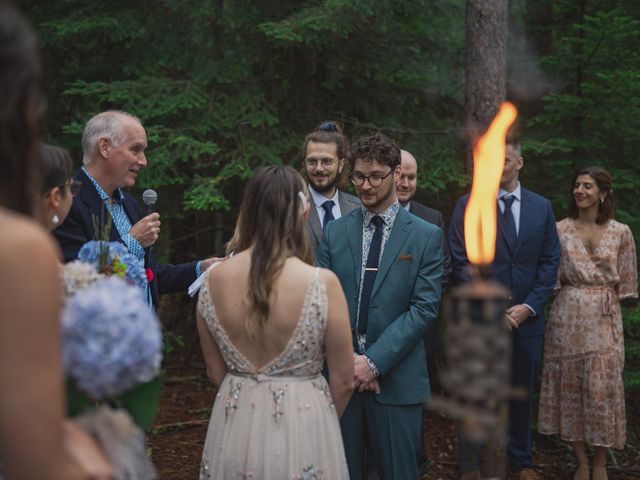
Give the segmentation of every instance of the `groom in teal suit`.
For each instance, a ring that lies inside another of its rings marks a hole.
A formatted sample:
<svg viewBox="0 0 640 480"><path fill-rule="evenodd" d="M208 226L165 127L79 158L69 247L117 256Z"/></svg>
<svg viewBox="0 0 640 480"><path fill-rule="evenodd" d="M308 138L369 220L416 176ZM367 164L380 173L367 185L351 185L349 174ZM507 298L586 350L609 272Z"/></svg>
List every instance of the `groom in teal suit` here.
<svg viewBox="0 0 640 480"><path fill-rule="evenodd" d="M380 134L359 138L349 156L351 167L350 177L363 206L327 224L317 252L317 265L333 270L339 278L348 302L353 335L355 392L341 419L341 425L350 478L360 480L364 475L363 464L365 445L370 449L382 480L410 480L419 478L418 461L420 457L421 404L431 396L422 339L429 324L435 321L439 307L443 258L443 237L441 229L410 214L398 204L395 187L400 175L400 150L392 140Z"/></svg>

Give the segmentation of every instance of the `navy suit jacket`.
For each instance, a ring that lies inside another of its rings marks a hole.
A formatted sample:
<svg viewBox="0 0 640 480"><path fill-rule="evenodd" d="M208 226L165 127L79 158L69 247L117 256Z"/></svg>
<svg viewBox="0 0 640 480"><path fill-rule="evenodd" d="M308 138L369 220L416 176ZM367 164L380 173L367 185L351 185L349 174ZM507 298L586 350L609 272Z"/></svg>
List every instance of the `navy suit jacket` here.
<svg viewBox="0 0 640 480"><path fill-rule="evenodd" d="M529 318L514 331L521 337L530 337L545 334L544 310L555 285L560 252L555 219L549 200L521 187L521 205L519 229L516 245L512 251L506 238L502 224L502 216L496 200L498 223L495 258L490 270L496 280L511 290L510 304L528 304L537 314ZM469 196L468 194L459 199L455 207L449 227L449 245L452 261L452 280L456 283L469 282L468 263L464 241L464 214Z"/></svg>
<svg viewBox="0 0 640 480"><path fill-rule="evenodd" d="M74 178L82 183L81 189L74 199L69 214L65 220L53 233L62 248L65 263L75 260L78 252L84 243L95 239L96 235L93 223L93 216L99 221L110 215L106 209L103 202L93 184L84 172L80 168ZM145 262L154 271L154 277L151 283L152 304L157 305L157 298L158 294L186 291L188 287L196 278L195 267L196 261L175 265L158 263L153 252L149 258L149 250L145 249ZM123 191L125 199L123 206L132 225L139 221L144 216L133 196ZM110 241L116 241L124 243L113 223L110 232Z"/></svg>
<svg viewBox="0 0 640 480"><path fill-rule="evenodd" d="M435 321L440 303L443 255L442 251L443 237L441 229L410 214L405 209L400 208L383 251L372 292L367 325L365 354L370 358L379 370L380 394L375 396L379 403L397 405L422 403L430 394L424 347L422 339L429 324ZM352 328L355 329L356 315L361 281L363 220L362 208L357 208L348 214L327 224L317 251L316 261L318 265L332 270L338 277L347 299ZM354 351L357 351L357 338L353 335Z"/></svg>

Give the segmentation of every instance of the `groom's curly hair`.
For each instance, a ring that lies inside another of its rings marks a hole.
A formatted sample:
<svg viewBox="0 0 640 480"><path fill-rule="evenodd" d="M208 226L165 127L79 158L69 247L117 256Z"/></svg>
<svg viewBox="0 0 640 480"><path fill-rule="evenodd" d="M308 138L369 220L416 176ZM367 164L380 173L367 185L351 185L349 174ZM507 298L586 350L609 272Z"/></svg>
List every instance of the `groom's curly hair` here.
<svg viewBox="0 0 640 480"><path fill-rule="evenodd" d="M352 169L357 159L367 162L377 161L380 164L389 166L393 169L400 165L401 161L400 147L390 138L380 133L376 134L360 137L356 142L349 155L349 161L352 167Z"/></svg>

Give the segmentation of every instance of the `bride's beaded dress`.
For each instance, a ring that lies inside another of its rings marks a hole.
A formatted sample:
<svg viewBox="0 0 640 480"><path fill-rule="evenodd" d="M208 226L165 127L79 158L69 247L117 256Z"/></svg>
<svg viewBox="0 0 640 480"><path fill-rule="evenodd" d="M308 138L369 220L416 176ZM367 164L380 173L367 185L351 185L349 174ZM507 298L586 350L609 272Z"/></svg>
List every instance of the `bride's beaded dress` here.
<svg viewBox="0 0 640 480"><path fill-rule="evenodd" d="M228 373L221 384L215 400L203 452L200 479L254 479L349 479L338 418L326 380L321 374L324 358L324 337L327 318L327 298L324 282L316 269L316 274L308 287L297 324L284 350L275 358L260 368L255 368L231 342L217 318L209 290L209 281L205 277L198 303L198 308L220 350L228 369Z"/></svg>

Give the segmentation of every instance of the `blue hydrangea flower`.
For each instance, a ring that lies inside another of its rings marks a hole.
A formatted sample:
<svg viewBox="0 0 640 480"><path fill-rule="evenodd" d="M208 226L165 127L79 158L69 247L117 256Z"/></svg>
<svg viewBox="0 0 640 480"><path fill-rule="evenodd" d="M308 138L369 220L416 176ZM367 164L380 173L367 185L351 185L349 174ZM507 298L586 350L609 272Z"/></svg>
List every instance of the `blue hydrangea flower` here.
<svg viewBox="0 0 640 480"><path fill-rule="evenodd" d="M113 262L115 256L121 256L128 253L126 246L119 242L91 241L87 241L81 248L77 255L77 258L82 261L93 264L97 267L99 263L99 259L101 250L108 247L109 250L108 263Z"/></svg>
<svg viewBox="0 0 640 480"><path fill-rule="evenodd" d="M62 342L63 366L66 374L75 380L77 386L95 400L116 396L141 383L147 382L158 376L162 355L162 340L161 327L155 312L146 302L142 292L119 277L112 276L97 281L68 299L62 314Z"/></svg>
<svg viewBox="0 0 640 480"><path fill-rule="evenodd" d="M120 261L127 265L125 276L128 281L140 287L145 294L148 281L143 262L133 255L129 253L124 254L119 256Z"/></svg>
<svg viewBox="0 0 640 480"><path fill-rule="evenodd" d="M77 258L81 261L93 264L96 268L100 268L100 257L101 249L109 248L108 254L107 263L112 264L116 256L123 263L127 264L127 269L125 273L125 277L129 282L139 286L145 293L148 281L145 271L143 262L135 256L130 254L126 246L119 242L89 241L84 244L78 253Z"/></svg>

